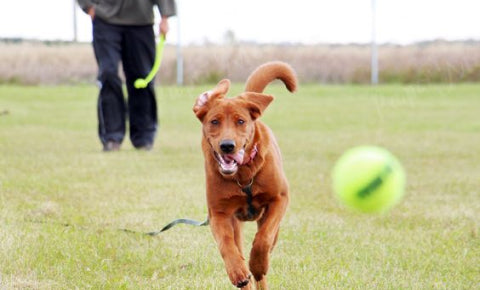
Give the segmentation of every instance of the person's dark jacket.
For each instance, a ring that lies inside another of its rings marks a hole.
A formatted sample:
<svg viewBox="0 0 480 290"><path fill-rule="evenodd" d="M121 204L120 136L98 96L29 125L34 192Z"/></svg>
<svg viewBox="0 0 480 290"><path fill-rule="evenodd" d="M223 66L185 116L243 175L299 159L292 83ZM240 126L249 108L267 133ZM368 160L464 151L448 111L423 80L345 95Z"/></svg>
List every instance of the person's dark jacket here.
<svg viewBox="0 0 480 290"><path fill-rule="evenodd" d="M87 13L92 6L95 10L95 17L98 17L108 23L120 25L149 25L154 24L154 20L153 5L157 6L162 17L168 17L176 15L176 9L175 0L77 0L81 9Z"/></svg>

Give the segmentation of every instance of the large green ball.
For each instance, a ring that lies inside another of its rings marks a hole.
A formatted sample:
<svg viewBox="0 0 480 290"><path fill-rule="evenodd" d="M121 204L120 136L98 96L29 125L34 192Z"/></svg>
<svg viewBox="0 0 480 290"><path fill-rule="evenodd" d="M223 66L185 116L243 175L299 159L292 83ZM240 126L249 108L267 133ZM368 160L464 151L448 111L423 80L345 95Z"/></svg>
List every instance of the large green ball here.
<svg viewBox="0 0 480 290"><path fill-rule="evenodd" d="M332 176L333 188L336 195L339 200L349 207L365 213L379 212L382 213L387 211L399 202L404 194L406 181L406 177L405 172L401 164L396 157L384 148L369 146L361 146L347 150L339 159L335 165Z"/></svg>

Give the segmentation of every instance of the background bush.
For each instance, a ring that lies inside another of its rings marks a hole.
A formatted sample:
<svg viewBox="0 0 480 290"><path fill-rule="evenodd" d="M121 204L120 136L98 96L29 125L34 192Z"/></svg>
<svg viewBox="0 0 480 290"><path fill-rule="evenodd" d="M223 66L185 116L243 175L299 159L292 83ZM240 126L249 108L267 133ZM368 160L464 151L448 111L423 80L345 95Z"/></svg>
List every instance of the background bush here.
<svg viewBox="0 0 480 290"><path fill-rule="evenodd" d="M233 43L228 45L216 45L190 46L181 48L184 61L184 83L189 85L194 84L213 83L225 77L237 82L244 82L251 71L261 63L272 60L282 60L291 64L297 72L300 80L305 83L370 83L370 45L262 45ZM383 45L379 47L379 79L381 83L447 83L474 82L480 80L480 54L479 43L473 41L467 42L454 42L434 41L405 46L391 45ZM0 43L0 83L29 84L70 84L95 82L97 69L91 45L87 43L61 43L23 42ZM176 46L167 46L157 81L166 84L176 84Z"/></svg>

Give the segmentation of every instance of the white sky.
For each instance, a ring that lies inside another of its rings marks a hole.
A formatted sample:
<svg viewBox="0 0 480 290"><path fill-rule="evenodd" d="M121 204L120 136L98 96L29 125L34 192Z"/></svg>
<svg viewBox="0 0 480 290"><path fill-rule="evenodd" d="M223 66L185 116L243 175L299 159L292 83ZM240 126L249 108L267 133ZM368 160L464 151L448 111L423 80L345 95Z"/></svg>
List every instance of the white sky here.
<svg viewBox="0 0 480 290"><path fill-rule="evenodd" d="M184 44L195 43L200 44L207 40L214 42L221 42L226 31L232 30L238 40L266 43L277 42L328 43L368 43L371 39L371 0L297 0L293 1L281 0L177 0L180 18L170 18L171 30L167 40L171 43L176 43L179 36ZM449 40L468 39L480 39L480 0L377 0L377 39L380 43L389 42L404 44L417 41L441 38ZM51 40L71 40L73 36L73 0L0 0L0 38L17 37ZM91 24L89 18L78 8L78 36L80 41L91 41Z"/></svg>

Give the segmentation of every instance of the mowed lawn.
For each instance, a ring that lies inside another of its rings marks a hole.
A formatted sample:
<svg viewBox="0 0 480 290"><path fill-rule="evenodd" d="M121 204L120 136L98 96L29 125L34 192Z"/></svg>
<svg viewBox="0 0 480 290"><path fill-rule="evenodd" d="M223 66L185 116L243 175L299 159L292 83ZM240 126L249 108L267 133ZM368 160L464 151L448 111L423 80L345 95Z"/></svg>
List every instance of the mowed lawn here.
<svg viewBox="0 0 480 290"><path fill-rule="evenodd" d="M280 144L291 189L291 204L283 221L279 241L273 253L268 278L272 289L479 289L480 282L480 85L371 86L335 86L301 85L298 93L292 95L276 82L266 90L277 97L262 118L274 131ZM196 96L211 87L157 87L160 122L160 128L154 150L150 152L135 151L127 138L120 152L103 153L97 137L96 102L97 88L92 86L38 87L0 86L0 288L59 289L232 289L209 228L180 225L156 237L145 236L141 233L157 230L173 219L184 217L202 220L207 216L200 125L191 111ZM409 177L405 199L387 215L369 215L352 212L337 203L331 188L331 170L338 157L348 148L365 144L384 146L402 161ZM247 251L255 232L255 224L245 226ZM230 95L240 93L242 85L234 85Z"/></svg>

